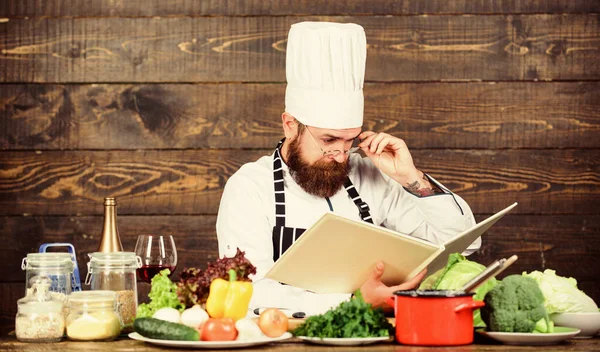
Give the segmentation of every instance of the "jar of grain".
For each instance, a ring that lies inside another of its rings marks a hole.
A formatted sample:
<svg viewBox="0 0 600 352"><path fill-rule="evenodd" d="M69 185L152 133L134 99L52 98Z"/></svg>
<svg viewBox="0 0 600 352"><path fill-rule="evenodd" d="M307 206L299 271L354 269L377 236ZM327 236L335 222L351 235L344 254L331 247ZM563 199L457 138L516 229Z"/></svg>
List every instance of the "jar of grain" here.
<svg viewBox="0 0 600 352"><path fill-rule="evenodd" d="M121 333L121 322L117 310L117 302L116 293L112 291L81 291L73 292L69 297L69 314L66 321L66 332L69 339L81 341L109 341L114 339Z"/></svg>
<svg viewBox="0 0 600 352"><path fill-rule="evenodd" d="M118 311L123 324L123 331L124 333L133 331L133 322L136 316L137 298L136 269L141 266L141 258L133 252L96 252L90 254L90 260L88 263L88 275L85 283L90 285L92 290L110 290L116 292L117 297Z"/></svg>
<svg viewBox="0 0 600 352"><path fill-rule="evenodd" d="M49 291L52 283L51 278L38 276L32 282L30 294L18 300L18 311L15 322L15 331L17 339L24 342L56 342L61 340L64 334L65 322L63 312L63 300L52 297Z"/></svg>

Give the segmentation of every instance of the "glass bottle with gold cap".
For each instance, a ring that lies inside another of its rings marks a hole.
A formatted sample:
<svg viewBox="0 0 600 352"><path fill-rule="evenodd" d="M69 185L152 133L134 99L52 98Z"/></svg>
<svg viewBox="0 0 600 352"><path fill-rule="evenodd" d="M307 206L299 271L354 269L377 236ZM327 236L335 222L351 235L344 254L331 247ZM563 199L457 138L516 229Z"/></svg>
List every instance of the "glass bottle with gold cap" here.
<svg viewBox="0 0 600 352"><path fill-rule="evenodd" d="M109 197L104 198L104 221L101 241L97 252L123 252L123 247L120 238L117 225L117 213L116 209L117 203L115 198Z"/></svg>

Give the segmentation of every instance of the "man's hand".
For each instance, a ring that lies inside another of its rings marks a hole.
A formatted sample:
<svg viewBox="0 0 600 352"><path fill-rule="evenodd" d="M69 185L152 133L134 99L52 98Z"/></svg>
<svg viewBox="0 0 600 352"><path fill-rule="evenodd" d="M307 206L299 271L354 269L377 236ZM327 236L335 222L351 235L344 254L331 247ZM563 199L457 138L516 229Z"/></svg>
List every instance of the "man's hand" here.
<svg viewBox="0 0 600 352"><path fill-rule="evenodd" d="M380 170L409 190L412 194L423 195L419 190L425 189L431 190L431 185L428 180L424 177L423 173L416 169L410 152L405 142L401 139L385 133L376 133L372 131L366 131L361 133L358 137L361 141L358 145L362 150Z"/></svg>
<svg viewBox="0 0 600 352"><path fill-rule="evenodd" d="M381 280L385 267L383 262L378 262L376 265L370 278L361 286L360 291L365 302L372 304L375 307L388 307L385 302L388 298L393 297L393 292L400 290L408 290L417 287L424 278L427 272L426 268L411 280L396 286L386 286Z"/></svg>

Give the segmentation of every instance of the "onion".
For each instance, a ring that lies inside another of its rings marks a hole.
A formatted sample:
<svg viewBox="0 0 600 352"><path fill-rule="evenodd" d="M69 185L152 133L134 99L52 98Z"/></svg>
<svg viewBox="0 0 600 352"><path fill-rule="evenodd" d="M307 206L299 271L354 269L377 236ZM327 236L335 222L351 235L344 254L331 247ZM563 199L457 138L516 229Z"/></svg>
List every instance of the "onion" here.
<svg viewBox="0 0 600 352"><path fill-rule="evenodd" d="M181 323L185 325L193 328L197 328L201 326L205 321L209 319L208 313L198 305L194 305L194 306L185 310L181 315Z"/></svg>
<svg viewBox="0 0 600 352"><path fill-rule="evenodd" d="M180 323L180 313L177 309L165 307L165 308L158 309L153 315L152 318L168 321L174 323Z"/></svg>
<svg viewBox="0 0 600 352"><path fill-rule="evenodd" d="M258 324L263 333L267 336L272 338L279 337L285 333L288 329L288 317L282 312L278 309L274 308L268 308L260 314L259 320Z"/></svg>
<svg viewBox="0 0 600 352"><path fill-rule="evenodd" d="M247 318L243 318L235 322L235 326L238 332L238 336L237 336L236 340L243 341L247 341L258 340L265 337L265 336L255 321Z"/></svg>

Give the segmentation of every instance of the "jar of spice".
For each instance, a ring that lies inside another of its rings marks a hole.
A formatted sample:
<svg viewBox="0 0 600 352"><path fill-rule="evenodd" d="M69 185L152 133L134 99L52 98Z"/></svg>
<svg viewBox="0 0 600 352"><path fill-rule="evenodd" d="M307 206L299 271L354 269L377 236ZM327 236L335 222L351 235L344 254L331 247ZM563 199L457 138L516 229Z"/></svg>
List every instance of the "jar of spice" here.
<svg viewBox="0 0 600 352"><path fill-rule="evenodd" d="M32 283L35 282L37 277L45 277L51 280L49 291L55 293L53 296L60 297L64 297L70 294L72 288L71 283L74 267L71 257L69 253L46 252L44 253L29 253L26 258L23 258L22 265L22 269L26 271L26 288L25 295L32 293Z"/></svg>
<svg viewBox="0 0 600 352"><path fill-rule="evenodd" d="M53 342L60 341L64 335L65 321L63 311L63 300L55 298L50 295L51 279L47 277L41 277L37 276L32 282L31 293L17 301L18 311L15 322L15 331L17 339L24 342Z"/></svg>
<svg viewBox="0 0 600 352"><path fill-rule="evenodd" d="M113 252L109 253L101 252L90 253L90 262L88 262L88 275L85 282L91 286L91 290L110 290L116 292L117 296L118 309L123 325L123 332L128 332L133 331L133 322L136 316L137 302L136 268L141 267L141 258L133 252Z"/></svg>
<svg viewBox="0 0 600 352"><path fill-rule="evenodd" d="M69 339L83 341L107 341L112 340L120 334L121 330L121 322L117 310L116 292L110 291L80 291L72 293L69 297L69 314L66 321L66 332Z"/></svg>

